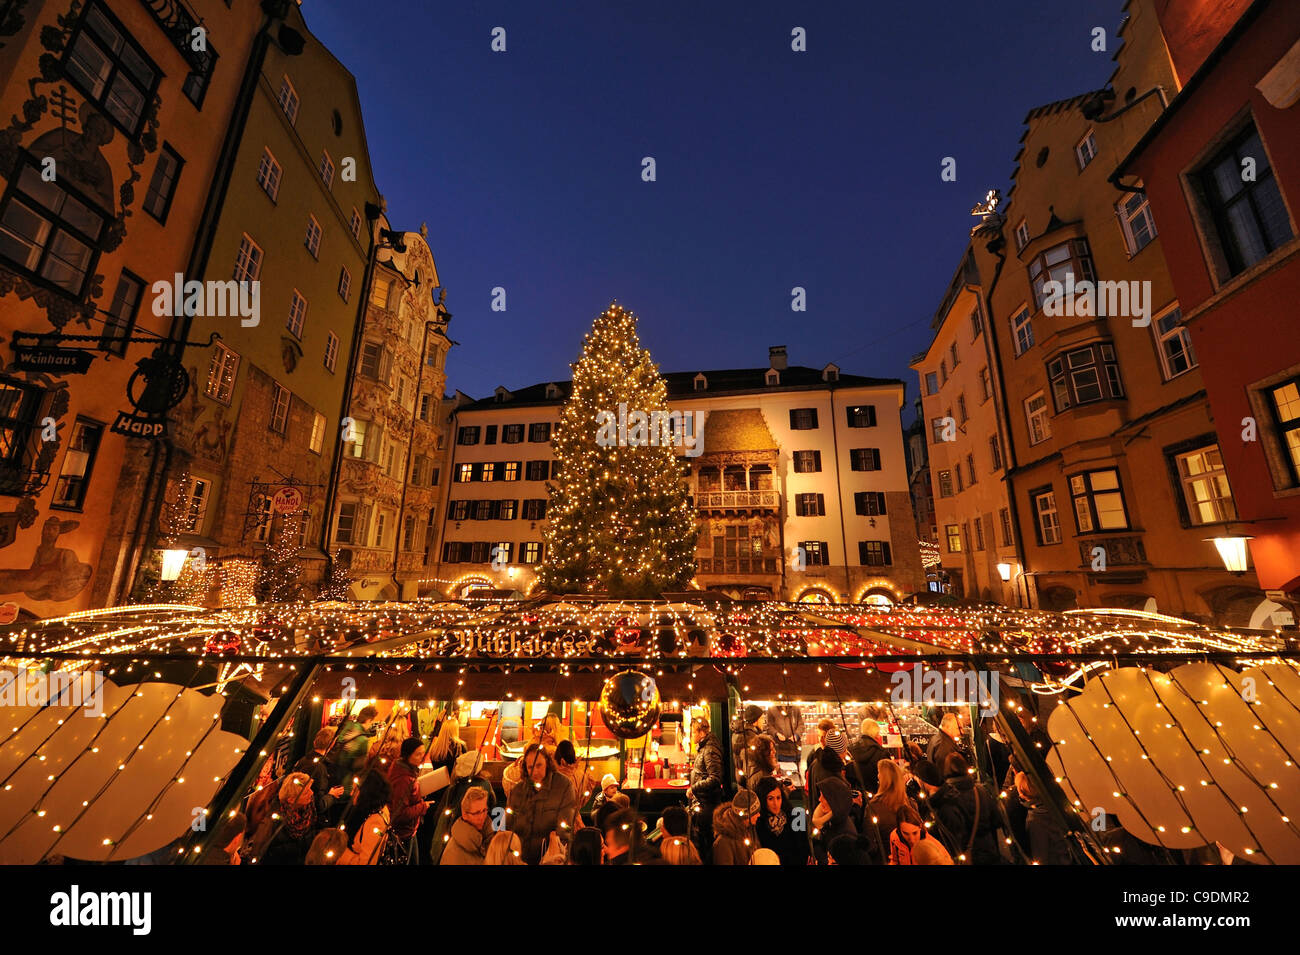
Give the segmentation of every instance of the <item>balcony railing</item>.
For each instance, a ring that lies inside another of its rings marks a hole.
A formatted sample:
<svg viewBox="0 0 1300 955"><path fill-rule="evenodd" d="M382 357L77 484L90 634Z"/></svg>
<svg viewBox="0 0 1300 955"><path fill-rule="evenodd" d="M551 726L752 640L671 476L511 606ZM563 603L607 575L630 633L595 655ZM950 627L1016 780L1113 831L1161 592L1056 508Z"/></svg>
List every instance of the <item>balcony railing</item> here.
<svg viewBox="0 0 1300 955"><path fill-rule="evenodd" d="M697 560L697 574L707 574L756 575L778 573L776 558L731 558L706 558Z"/></svg>
<svg viewBox="0 0 1300 955"><path fill-rule="evenodd" d="M700 491L695 495L696 505L699 509L727 509L750 508L777 510L779 506L779 492L773 489L767 490L736 490L730 491L714 490Z"/></svg>

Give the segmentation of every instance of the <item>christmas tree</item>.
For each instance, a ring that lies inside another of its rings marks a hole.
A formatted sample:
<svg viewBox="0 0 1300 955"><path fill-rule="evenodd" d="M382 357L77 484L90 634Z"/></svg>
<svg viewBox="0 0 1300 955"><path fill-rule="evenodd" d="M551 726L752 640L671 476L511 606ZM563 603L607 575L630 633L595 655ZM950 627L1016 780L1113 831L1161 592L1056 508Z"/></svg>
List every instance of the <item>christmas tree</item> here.
<svg viewBox="0 0 1300 955"><path fill-rule="evenodd" d="M594 321L580 359L573 367L573 387L552 442L559 468L550 487L544 561L539 574L541 588L560 593L603 592L620 597L649 597L666 590L682 590L693 575L696 522L667 425L666 386L648 352L638 341L635 316L614 303ZM682 434L679 420L674 433Z"/></svg>

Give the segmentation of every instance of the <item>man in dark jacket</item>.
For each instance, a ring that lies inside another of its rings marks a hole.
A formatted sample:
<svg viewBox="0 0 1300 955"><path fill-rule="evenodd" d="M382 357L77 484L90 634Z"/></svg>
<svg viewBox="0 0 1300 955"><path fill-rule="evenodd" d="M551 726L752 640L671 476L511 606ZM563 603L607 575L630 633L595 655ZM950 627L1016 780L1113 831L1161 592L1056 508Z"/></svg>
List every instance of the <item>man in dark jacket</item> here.
<svg viewBox="0 0 1300 955"><path fill-rule="evenodd" d="M852 817L853 799L849 786L843 779L835 776L823 779L819 786L819 802L813 813L812 820L815 833L813 840L813 851L819 865L827 865L827 848L832 840L841 835L857 836L857 829Z"/></svg>
<svg viewBox="0 0 1300 955"><path fill-rule="evenodd" d="M692 726L693 740L696 747L696 758L691 770L689 794L694 843L704 864L710 864L713 837L712 814L723 798L723 763L720 745L705 720L696 720Z"/></svg>
<svg viewBox="0 0 1300 955"><path fill-rule="evenodd" d="M932 805L937 823L949 834L954 845L949 847L956 861L960 855L967 855L974 865L994 865L1002 861L998 851L996 833L998 822L996 796L969 772L969 766L960 754L951 755L946 764L949 774L943 786L932 796Z"/></svg>
<svg viewBox="0 0 1300 955"><path fill-rule="evenodd" d="M861 724L861 736L849 746L849 755L853 761L856 772L856 780L850 772L850 780L863 788L874 795L879 789L878 763L889 757L879 739L880 731L878 722L873 719L864 719Z"/></svg>
<svg viewBox="0 0 1300 955"><path fill-rule="evenodd" d="M751 704L744 708L741 724L732 735L732 748L733 768L736 774L736 780L739 787L747 789L747 781L757 768L753 755L752 745L759 736L763 735L766 724L766 713L762 708Z"/></svg>
<svg viewBox="0 0 1300 955"><path fill-rule="evenodd" d="M771 736L776 746L778 762L792 762L798 764L802 750L803 721L800 708L792 704L783 704L770 707L767 712L767 734Z"/></svg>
<svg viewBox="0 0 1300 955"><path fill-rule="evenodd" d="M507 804L509 829L519 836L522 846L522 859L529 865L539 864L547 839L552 831L559 829L573 831L577 809L576 796L570 780L557 770L550 755L541 743L533 743L526 748L522 758L523 779L511 791Z"/></svg>
<svg viewBox="0 0 1300 955"><path fill-rule="evenodd" d="M320 730L313 740L313 752L304 755L294 766L294 771L306 773L312 778L312 788L315 805L316 829L324 828L336 823L335 813L345 788L336 784L335 765L327 756L336 732L328 727Z"/></svg>

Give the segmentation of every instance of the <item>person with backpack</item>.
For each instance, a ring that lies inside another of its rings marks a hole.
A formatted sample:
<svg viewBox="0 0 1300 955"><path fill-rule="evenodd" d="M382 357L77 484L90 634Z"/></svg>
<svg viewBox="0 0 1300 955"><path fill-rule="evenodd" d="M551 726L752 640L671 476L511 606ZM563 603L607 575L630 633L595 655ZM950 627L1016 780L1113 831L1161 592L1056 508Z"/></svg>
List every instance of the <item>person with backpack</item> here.
<svg viewBox="0 0 1300 955"><path fill-rule="evenodd" d="M337 769L337 777L349 795L354 787L354 781L366 770L366 760L370 744L377 731L375 724L379 715L376 706L366 704L355 717L346 721L335 741L333 752Z"/></svg>
<svg viewBox="0 0 1300 955"><path fill-rule="evenodd" d="M950 835L954 859L958 864L995 865L1001 862L997 844L998 815L996 797L987 787L976 780L964 756L959 753L952 753L947 758L944 768L945 783L932 797L932 805L937 823Z"/></svg>

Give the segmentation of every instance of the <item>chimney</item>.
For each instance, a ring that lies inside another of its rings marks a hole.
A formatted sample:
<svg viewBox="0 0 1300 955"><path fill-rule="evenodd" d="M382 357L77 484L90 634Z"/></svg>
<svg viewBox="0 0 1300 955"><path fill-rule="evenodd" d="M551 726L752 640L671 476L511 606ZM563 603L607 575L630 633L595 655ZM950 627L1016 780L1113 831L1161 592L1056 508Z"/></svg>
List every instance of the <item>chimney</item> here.
<svg viewBox="0 0 1300 955"><path fill-rule="evenodd" d="M770 367L777 370L785 370L787 367L787 350L785 345L779 346L770 346L769 351Z"/></svg>

